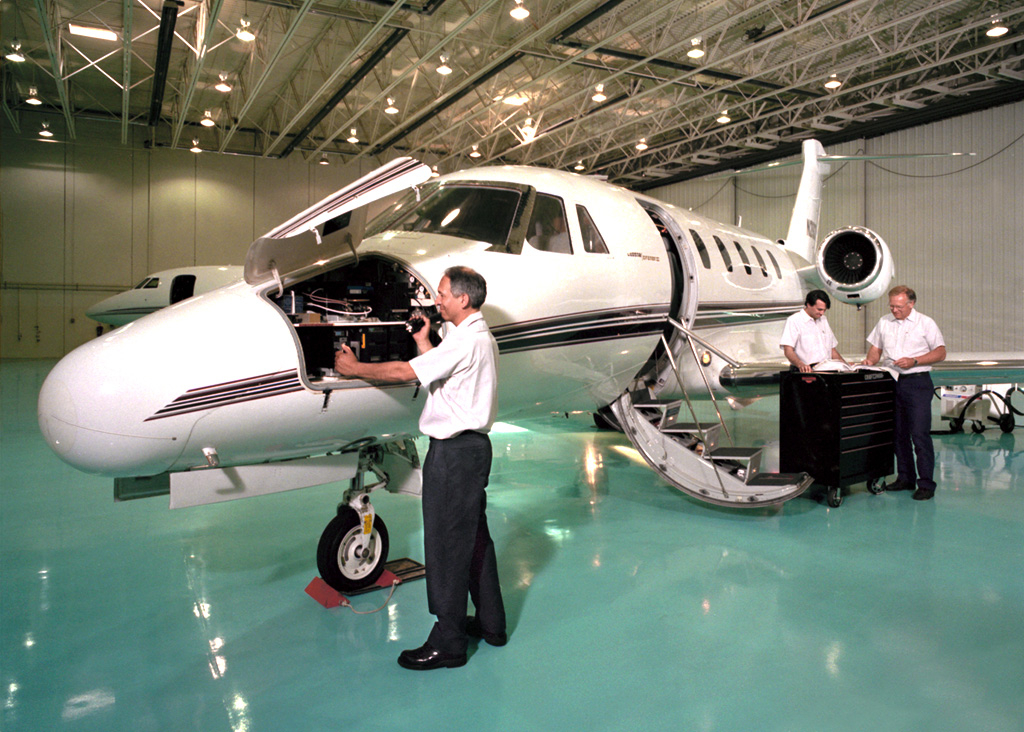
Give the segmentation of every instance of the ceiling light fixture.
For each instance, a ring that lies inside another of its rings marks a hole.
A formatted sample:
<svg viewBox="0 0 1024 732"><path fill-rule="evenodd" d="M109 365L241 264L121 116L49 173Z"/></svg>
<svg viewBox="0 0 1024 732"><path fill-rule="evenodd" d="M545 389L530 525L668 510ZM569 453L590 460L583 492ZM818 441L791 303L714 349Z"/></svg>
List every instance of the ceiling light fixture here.
<svg viewBox="0 0 1024 732"><path fill-rule="evenodd" d="M514 95L502 98L502 103L512 106L523 106L530 100L524 95Z"/></svg>
<svg viewBox="0 0 1024 732"><path fill-rule="evenodd" d="M478 144L472 145L472 152L468 155L472 158L478 158L482 156L478 149Z"/></svg>
<svg viewBox="0 0 1024 732"><path fill-rule="evenodd" d="M575 164L574 169L574 170L579 171L583 171L585 168L584 163L583 165L582 159Z"/></svg>
<svg viewBox="0 0 1024 732"><path fill-rule="evenodd" d="M211 127L215 126L215 122L212 117L210 110L205 110L204 115L200 122L201 125L205 127Z"/></svg>
<svg viewBox="0 0 1024 732"><path fill-rule="evenodd" d="M15 37L10 45L11 49L5 56L6 59L13 62L18 63L24 62L26 58L20 51L22 44Z"/></svg>
<svg viewBox="0 0 1024 732"><path fill-rule="evenodd" d="M839 89L842 85L842 81L838 79L837 74L834 73L829 76L827 81L823 84L825 88L831 90L835 90Z"/></svg>
<svg viewBox="0 0 1024 732"><path fill-rule="evenodd" d="M533 119L528 117L525 121L524 125L519 128L522 143L525 144L532 142L535 138L537 134L537 130L533 123Z"/></svg>
<svg viewBox="0 0 1024 732"><path fill-rule="evenodd" d="M37 97L38 93L37 88L33 86L29 88L29 94L25 101L29 104L34 106L38 106L42 104L42 101Z"/></svg>
<svg viewBox="0 0 1024 732"><path fill-rule="evenodd" d="M991 26L987 29L986 34L989 37L996 38L1005 35L1009 30L1007 26L1003 23L1001 18L993 17Z"/></svg>
<svg viewBox="0 0 1024 732"><path fill-rule="evenodd" d="M42 124L42 128L39 133L40 136L47 138L53 137L53 132L49 130L49 123L44 121Z"/></svg>
<svg viewBox="0 0 1024 732"><path fill-rule="evenodd" d="M387 102L387 106L384 111L386 114L393 115L398 113L399 109L395 105L394 99L388 97Z"/></svg>
<svg viewBox="0 0 1024 732"><path fill-rule="evenodd" d="M246 43L250 43L254 41L256 37L255 33L251 28L251 22L246 15L240 19L240 24L235 34L238 39Z"/></svg>
<svg viewBox="0 0 1024 732"><path fill-rule="evenodd" d="M521 21L526 19L530 15L530 11L523 6L523 0L515 0L515 7L510 12L510 16L517 21Z"/></svg>
<svg viewBox="0 0 1024 732"><path fill-rule="evenodd" d="M437 67L436 71L440 74L445 76L451 74L452 70L448 63L449 58L447 54L440 54L440 60L441 64Z"/></svg>
<svg viewBox="0 0 1024 732"><path fill-rule="evenodd" d="M701 37L695 37L691 39L691 47L687 52L687 56L692 59L698 59L703 57L705 53Z"/></svg>
<svg viewBox="0 0 1024 732"><path fill-rule="evenodd" d="M227 82L227 75L222 73L223 74L219 74L219 81L214 88L219 91L223 93L227 93L232 91L232 85Z"/></svg>
<svg viewBox="0 0 1024 732"><path fill-rule="evenodd" d="M637 150L642 151L648 149L648 145L645 137L642 137L638 143L635 146Z"/></svg>
<svg viewBox="0 0 1024 732"><path fill-rule="evenodd" d="M190 149L190 151L197 154L202 152L202 148L199 145L199 140L195 138L192 141L192 146Z"/></svg>
<svg viewBox="0 0 1024 732"><path fill-rule="evenodd" d="M318 162L318 164L323 165L329 165L329 161L327 157L326 153L322 153L320 158Z"/></svg>
<svg viewBox="0 0 1024 732"><path fill-rule="evenodd" d="M595 88L595 92L593 96L592 95L592 100L599 103L604 102L607 98L603 92L604 86L603 84L598 84Z"/></svg>
<svg viewBox="0 0 1024 732"><path fill-rule="evenodd" d="M350 128L350 135L347 139L348 142L352 144L357 144L359 141L356 128Z"/></svg>
<svg viewBox="0 0 1024 732"><path fill-rule="evenodd" d="M102 40L111 41L118 41L118 36L115 32L108 29L91 26L84 26L73 23L69 23L68 30L70 34Z"/></svg>
<svg viewBox="0 0 1024 732"><path fill-rule="evenodd" d="M723 110L723 111L716 121L721 124L726 124L730 122L731 118L728 113L728 110Z"/></svg>

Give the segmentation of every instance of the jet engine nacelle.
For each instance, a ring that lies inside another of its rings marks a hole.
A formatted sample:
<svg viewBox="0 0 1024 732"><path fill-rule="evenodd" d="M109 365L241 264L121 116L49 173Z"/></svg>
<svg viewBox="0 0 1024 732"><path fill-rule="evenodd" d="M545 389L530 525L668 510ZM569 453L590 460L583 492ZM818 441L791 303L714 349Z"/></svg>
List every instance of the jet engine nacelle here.
<svg viewBox="0 0 1024 732"><path fill-rule="evenodd" d="M859 304L873 301L887 292L894 274L893 260L887 245L878 234L864 227L856 226L834 231L827 235L817 250L816 271L823 285L832 296L852 304Z"/></svg>

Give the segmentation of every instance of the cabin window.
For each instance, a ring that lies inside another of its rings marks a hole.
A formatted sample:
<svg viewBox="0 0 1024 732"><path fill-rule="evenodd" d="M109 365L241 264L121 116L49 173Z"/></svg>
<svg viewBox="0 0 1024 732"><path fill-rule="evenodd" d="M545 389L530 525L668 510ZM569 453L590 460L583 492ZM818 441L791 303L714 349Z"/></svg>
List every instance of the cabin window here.
<svg viewBox="0 0 1024 732"><path fill-rule="evenodd" d="M484 242L505 249L522 193L515 189L473 185L442 185L421 194L422 201L411 210L407 208L415 203L415 193L411 193L388 212L380 216L366 231L367 237L389 230L439 234Z"/></svg>
<svg viewBox="0 0 1024 732"><path fill-rule="evenodd" d="M585 252L607 254L609 252L604 240L585 207L577 203L576 208L578 216L580 228L583 239L583 247Z"/></svg>
<svg viewBox="0 0 1024 732"><path fill-rule="evenodd" d="M734 244L736 248L742 262L744 266L746 274L752 274L752 269L749 262L749 259L745 252L742 248L739 242L734 240Z"/></svg>
<svg viewBox="0 0 1024 732"><path fill-rule="evenodd" d="M717 235L712 235L717 245L726 267L727 272L733 272L733 267L731 259L725 246L721 240Z"/></svg>
<svg viewBox="0 0 1024 732"><path fill-rule="evenodd" d="M780 280L782 279L781 269L777 261L770 250L766 250L766 253L771 261L773 265L777 275Z"/></svg>
<svg viewBox="0 0 1024 732"><path fill-rule="evenodd" d="M527 241L534 248L543 251L571 254L572 250L567 229L565 211L561 199L547 194L537 194L530 222L527 231Z"/></svg>
<svg viewBox="0 0 1024 732"><path fill-rule="evenodd" d="M699 234L695 230L691 229L690 232L695 244L702 263L705 269L710 269L711 265L710 256L705 244L702 240Z"/></svg>
<svg viewBox="0 0 1024 732"><path fill-rule="evenodd" d="M768 274L767 268L763 259L757 248L753 246L751 246L754 255L762 272L763 277L769 277L769 272Z"/></svg>

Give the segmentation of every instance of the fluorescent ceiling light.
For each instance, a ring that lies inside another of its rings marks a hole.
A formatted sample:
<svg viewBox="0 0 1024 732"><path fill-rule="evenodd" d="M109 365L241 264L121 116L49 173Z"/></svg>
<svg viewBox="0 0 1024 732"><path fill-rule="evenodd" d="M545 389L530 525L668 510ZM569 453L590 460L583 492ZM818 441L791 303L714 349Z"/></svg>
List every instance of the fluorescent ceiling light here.
<svg viewBox="0 0 1024 732"><path fill-rule="evenodd" d="M639 142L635 146L637 150L642 151L648 149L648 145L646 142L646 138L642 137Z"/></svg>
<svg viewBox="0 0 1024 732"><path fill-rule="evenodd" d="M595 92L593 96L592 95L592 100L599 103L605 101L607 98L603 91L604 87L603 84L598 84L595 88Z"/></svg>
<svg viewBox="0 0 1024 732"><path fill-rule="evenodd" d="M582 161L578 161L574 166L574 170L579 171L581 171L585 169L585 167Z"/></svg>
<svg viewBox="0 0 1024 732"><path fill-rule="evenodd" d="M716 121L722 124L726 124L730 122L731 118L728 113L728 110L724 110L721 114Z"/></svg>
<svg viewBox="0 0 1024 732"><path fill-rule="evenodd" d="M510 16L517 21L525 20L530 14L529 10L523 7L522 0L515 0L515 7L510 12Z"/></svg>
<svg viewBox="0 0 1024 732"><path fill-rule="evenodd" d="M320 158L318 162L321 165L329 165L329 161L326 155L326 153L322 153Z"/></svg>
<svg viewBox="0 0 1024 732"><path fill-rule="evenodd" d="M440 57L441 64L437 67L436 71L440 74L445 76L451 74L452 70L450 66L448 66L448 56L445 54L441 54Z"/></svg>
<svg viewBox="0 0 1024 732"><path fill-rule="evenodd" d="M348 143L355 144L359 142L359 140L357 136L357 132L356 128L350 128L350 135L347 139Z"/></svg>
<svg viewBox="0 0 1024 732"><path fill-rule="evenodd" d="M34 106L38 106L42 104L42 101L37 97L38 92L36 87L29 87L29 95L26 99L25 102Z"/></svg>
<svg viewBox="0 0 1024 732"><path fill-rule="evenodd" d="M42 122L42 128L39 133L40 136L47 138L53 137L53 132L49 130L49 122Z"/></svg>
<svg viewBox="0 0 1024 732"><path fill-rule="evenodd" d="M118 36L115 32L108 29L90 26L83 26L72 23L69 23L68 27L70 34L80 36L109 41L118 41Z"/></svg>
<svg viewBox="0 0 1024 732"><path fill-rule="evenodd" d="M202 152L202 148L199 147L199 143L198 139L192 139L192 146L190 149L190 151L197 154Z"/></svg>
<svg viewBox="0 0 1024 732"><path fill-rule="evenodd" d="M986 36L996 38L1005 35L1008 31L1008 27L998 18L993 18L991 26L986 30Z"/></svg>
<svg viewBox="0 0 1024 732"><path fill-rule="evenodd" d="M700 37L696 37L691 40L691 47L687 52L687 56L692 59L697 59L702 58L705 54L701 38Z"/></svg>
<svg viewBox="0 0 1024 732"><path fill-rule="evenodd" d="M391 115L396 114L400 111L395 105L393 98L388 98L387 101L388 106L385 108L384 113Z"/></svg>
<svg viewBox="0 0 1024 732"><path fill-rule="evenodd" d="M200 122L201 125L207 127L211 127L215 125L215 122L212 117L210 110L206 110L203 117Z"/></svg>
<svg viewBox="0 0 1024 732"><path fill-rule="evenodd" d="M840 88L843 82L838 79L837 74L833 73L829 77L824 86L826 89L833 90Z"/></svg>
<svg viewBox="0 0 1024 732"><path fill-rule="evenodd" d="M478 149L478 145L472 145L472 150L469 156L473 158L480 158L481 154Z"/></svg>
<svg viewBox="0 0 1024 732"><path fill-rule="evenodd" d="M219 81L214 88L219 91L225 93L232 91L232 85L226 81L228 75L224 74L219 74Z"/></svg>

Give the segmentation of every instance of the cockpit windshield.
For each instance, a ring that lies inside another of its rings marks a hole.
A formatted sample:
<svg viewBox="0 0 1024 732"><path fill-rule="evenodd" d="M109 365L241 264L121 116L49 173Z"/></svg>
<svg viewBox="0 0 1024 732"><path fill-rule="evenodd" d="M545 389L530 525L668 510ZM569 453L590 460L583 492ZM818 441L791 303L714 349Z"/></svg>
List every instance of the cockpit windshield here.
<svg viewBox="0 0 1024 732"><path fill-rule="evenodd" d="M500 249L505 249L524 192L512 188L459 184L434 184L420 189L418 204L413 191L379 216L367 228L367 237L387 231L408 231L440 234L483 242Z"/></svg>

